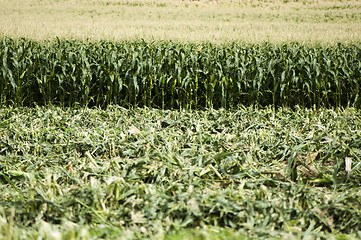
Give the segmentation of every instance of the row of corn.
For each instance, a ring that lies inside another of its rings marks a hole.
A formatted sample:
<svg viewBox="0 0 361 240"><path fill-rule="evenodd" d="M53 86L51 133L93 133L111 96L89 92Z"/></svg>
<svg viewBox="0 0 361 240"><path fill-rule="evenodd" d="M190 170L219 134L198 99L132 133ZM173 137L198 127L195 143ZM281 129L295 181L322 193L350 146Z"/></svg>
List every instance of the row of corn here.
<svg viewBox="0 0 361 240"><path fill-rule="evenodd" d="M361 79L361 45L309 46L291 43L282 45L262 44L257 45L236 43L219 45L209 43L193 44L185 44L170 42L155 42L135 41L113 42L104 41L92 42L57 40L42 43L25 39L14 39L2 38L0 42L0 104L22 106L53 104L68 106L80 105L85 106L99 106L104 107L110 104L117 104L123 106L145 106L161 108L232 108L238 105L275 106L335 107L348 106L360 107L361 103L359 94Z"/></svg>

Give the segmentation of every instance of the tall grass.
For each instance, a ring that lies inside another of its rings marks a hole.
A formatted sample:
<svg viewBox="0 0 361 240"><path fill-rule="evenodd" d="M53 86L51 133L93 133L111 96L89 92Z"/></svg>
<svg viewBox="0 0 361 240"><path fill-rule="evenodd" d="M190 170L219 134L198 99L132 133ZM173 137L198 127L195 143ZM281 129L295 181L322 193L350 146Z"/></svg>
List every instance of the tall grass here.
<svg viewBox="0 0 361 240"><path fill-rule="evenodd" d="M238 44L216 45L210 43L196 44L183 44L168 42L123 41L118 43L106 42L55 41L42 44L24 39L18 40L2 39L0 43L0 82L1 104L6 105L27 106L35 104L60 104L66 106L71 106L79 104L87 106L106 106L110 104L118 104L122 106L143 106L163 108L196 108L201 107L232 108L238 105L279 106L291 106L298 105L307 107L316 106L334 107L349 106L360 107L359 90L361 66L361 46L348 46L338 45L333 47L307 46L296 44L274 45L269 44L257 45Z"/></svg>

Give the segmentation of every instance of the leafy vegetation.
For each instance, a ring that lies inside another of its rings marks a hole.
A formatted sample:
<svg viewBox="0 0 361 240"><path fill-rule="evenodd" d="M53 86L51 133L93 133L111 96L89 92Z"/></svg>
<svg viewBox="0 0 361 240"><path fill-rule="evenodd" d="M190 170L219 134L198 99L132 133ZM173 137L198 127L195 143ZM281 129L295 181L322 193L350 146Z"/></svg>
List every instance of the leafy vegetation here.
<svg viewBox="0 0 361 240"><path fill-rule="evenodd" d="M361 111L353 108L342 110L296 108L292 110L285 108L238 108L231 111L219 110L194 111L190 110L161 110L146 108L124 108L117 106L108 106L107 110L84 108L44 107L24 108L1 108L0 114L0 238L11 239L32 239L40 237L47 239L88 239L92 238L114 239L139 239L143 238L174 239L303 238L323 239L333 237L343 239L361 237L360 146L360 131Z"/></svg>
<svg viewBox="0 0 361 240"><path fill-rule="evenodd" d="M286 0L264 1L235 1L111 0L46 1L15 0L2 2L0 25L0 148L0 239L300 239L361 239L360 105L359 86L361 80L360 1L290 1Z"/></svg>
<svg viewBox="0 0 361 240"><path fill-rule="evenodd" d="M1 104L5 105L26 106L49 104L59 104L65 106L100 106L105 107L110 104L117 104L121 106L145 106L165 109L182 108L234 108L238 105L274 106L335 107L347 106L360 107L361 103L359 96L361 75L361 46L344 46L324 47L318 46L310 47L296 44L274 45L269 44L259 45L248 45L230 44L218 46L210 43L198 44L183 44L168 42L149 43L144 41L135 41L115 43L111 42L93 42L89 43L59 40L42 44L24 39L18 40L2 39L0 43L0 82Z"/></svg>

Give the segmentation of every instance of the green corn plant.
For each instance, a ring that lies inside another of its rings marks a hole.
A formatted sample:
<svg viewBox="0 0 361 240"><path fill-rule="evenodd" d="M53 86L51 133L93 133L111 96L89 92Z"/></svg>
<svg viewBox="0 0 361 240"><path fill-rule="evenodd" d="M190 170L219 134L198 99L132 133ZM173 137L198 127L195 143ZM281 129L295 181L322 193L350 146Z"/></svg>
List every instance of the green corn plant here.
<svg viewBox="0 0 361 240"><path fill-rule="evenodd" d="M341 107L350 105L360 107L359 91L360 71L360 46L304 46L297 44L285 44L281 45L261 44L257 45L235 44L214 45L210 43L196 44L184 44L168 42L122 41L117 43L104 41L88 42L59 40L40 43L24 39L13 40L4 38L0 43L0 56L1 62L0 81L1 100L2 104L28 105L37 104L59 104L69 106L77 104L88 106L107 106L114 103L126 106L149 106L163 108L195 108L199 107L232 108L238 105L281 106L293 106L298 105L308 107L316 106Z"/></svg>

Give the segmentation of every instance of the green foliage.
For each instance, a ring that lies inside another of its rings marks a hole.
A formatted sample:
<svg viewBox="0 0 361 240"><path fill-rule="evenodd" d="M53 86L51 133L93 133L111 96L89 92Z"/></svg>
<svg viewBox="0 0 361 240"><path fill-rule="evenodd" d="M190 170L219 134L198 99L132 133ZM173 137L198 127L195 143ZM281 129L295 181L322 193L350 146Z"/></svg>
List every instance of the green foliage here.
<svg viewBox="0 0 361 240"><path fill-rule="evenodd" d="M126 107L133 106L145 106L165 109L174 108L192 109L197 108L234 108L239 105L274 106L336 107L347 106L360 107L359 86L361 79L361 46L310 47L297 44L277 45L266 44L260 45L248 45L230 44L218 46L210 43L196 44L182 44L170 42L150 42L140 41L115 43L111 42L86 42L60 40L53 42L40 43L24 39L14 40L5 38L0 41L0 81L1 105L26 106L52 104L58 104L64 106L72 106L76 105L105 107L111 103Z"/></svg>
<svg viewBox="0 0 361 240"><path fill-rule="evenodd" d="M118 106L109 106L106 110L83 108L38 107L34 108L0 108L0 238L29 239L39 238L56 239L140 239L145 238L168 239L193 239L286 238L303 238L322 239L332 237L360 237L361 226L360 169L360 131L361 111L351 108L345 110L273 109L239 108L232 111L218 110L197 111L191 110L162 110L143 108L122 108ZM346 158L352 159L351 172L347 174L344 164Z"/></svg>

